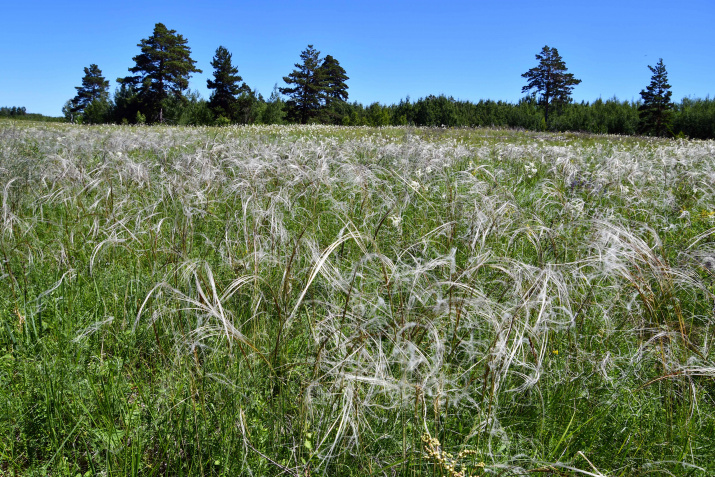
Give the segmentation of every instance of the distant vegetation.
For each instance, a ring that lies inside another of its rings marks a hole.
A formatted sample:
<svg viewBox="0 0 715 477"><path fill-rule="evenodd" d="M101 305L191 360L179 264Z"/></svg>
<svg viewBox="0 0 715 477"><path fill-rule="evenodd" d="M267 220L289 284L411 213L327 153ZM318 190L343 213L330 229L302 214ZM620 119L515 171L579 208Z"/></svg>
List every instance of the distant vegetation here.
<svg viewBox="0 0 715 477"><path fill-rule="evenodd" d="M340 102L324 112L325 122L329 124L357 126L397 126L401 125L463 127L490 127L535 130L569 131L608 134L631 135L638 134L640 123L638 111L641 103L637 101L621 101L616 98L601 99L591 102L573 102L563 106L562 111L546 125L543 114L534 100L528 97L514 103L504 101L482 100L477 103L459 100L443 95L437 96L431 95L414 101L408 97L396 104L386 105L375 103L366 106L356 102ZM686 99L674 104L671 129L675 135L697 139L715 139L715 99ZM187 102L183 105L170 104L165 120L168 124L187 125L218 125L235 123L212 115L207 106L207 101L199 97L197 93L187 93ZM255 101L247 105L246 121L234 121L238 124L280 124L289 123L285 119L285 104L275 92L268 100L259 95ZM57 118L28 113L21 116L0 115L0 117L41 121L67 121L64 117ZM122 119L112 115L118 110L111 102L106 123L122 123ZM81 122L80 117L75 117L76 122Z"/></svg>
<svg viewBox="0 0 715 477"><path fill-rule="evenodd" d="M27 113L25 107L12 106L12 107L5 106L0 108L0 118L7 118L15 120L40 121L51 122L64 122L66 118L60 117L49 117L34 113Z"/></svg>
<svg viewBox="0 0 715 477"><path fill-rule="evenodd" d="M648 66L654 76L637 101L622 101L615 97L587 102L574 103L570 94L581 81L568 72L565 62L556 48L545 46L536 57L539 63L522 75L527 81L521 92L529 94L516 102L481 100L476 103L443 95L422 97L414 101L408 97L395 104L387 105L376 102L368 105L349 101L347 73L332 55L323 56L311 44L302 52L294 70L282 79L285 86L276 85L268 99L245 83L227 48L219 46L210 64L213 68L212 78L207 80L207 86L212 92L208 100L188 88L191 74L202 72L197 67L186 38L158 22L151 36L139 42L140 53L133 58L134 65L128 69L131 75L117 79L118 86L111 95L108 81L96 63L84 68L85 74L75 96L66 103L62 111L66 121L78 123L201 125L311 123L354 126L503 127L541 131L562 131L707 139L715 138L715 99L685 98L679 103L672 102L666 69L662 59L654 66ZM26 115L23 108L3 108L4 114L16 118L55 120L37 115Z"/></svg>

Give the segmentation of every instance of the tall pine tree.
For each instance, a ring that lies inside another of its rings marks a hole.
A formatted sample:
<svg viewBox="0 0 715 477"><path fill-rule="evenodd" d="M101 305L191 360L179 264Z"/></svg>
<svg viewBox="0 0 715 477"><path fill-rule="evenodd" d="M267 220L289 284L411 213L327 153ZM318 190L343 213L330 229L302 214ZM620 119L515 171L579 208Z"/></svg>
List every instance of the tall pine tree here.
<svg viewBox="0 0 715 477"><path fill-rule="evenodd" d="M328 54L324 59L319 69L319 75L322 81L323 98L326 106L330 106L333 101L347 101L348 97L347 91L348 87L345 83L349 78L344 70L336 59Z"/></svg>
<svg viewBox="0 0 715 477"><path fill-rule="evenodd" d="M665 66L661 57L655 67L648 66L652 73L651 81L648 87L640 92L643 102L639 108L640 128L641 133L650 135L661 136L672 135L671 126L674 105L671 100L672 93L670 90L671 86L668 82L667 73Z"/></svg>
<svg viewBox="0 0 715 477"><path fill-rule="evenodd" d="M106 101L108 98L108 92L109 82L104 78L100 69L95 63L83 69L85 74L82 80L82 85L74 88L78 91L76 95L71 101L70 112L81 115L90 104L95 101Z"/></svg>
<svg viewBox="0 0 715 477"><path fill-rule="evenodd" d="M136 75L118 79L119 83L135 87L145 116L151 121L163 122L163 101L172 96L177 99L184 100L183 92L188 88L191 73L201 73L201 70L195 67L195 62L190 56L191 50L187 45L188 41L174 30L169 30L161 23L156 23L152 36L147 39L142 39L138 45L141 49L141 53L133 58L136 65L128 70Z"/></svg>
<svg viewBox="0 0 715 477"><path fill-rule="evenodd" d="M242 94L248 94L252 91L243 81L242 77L238 73L238 68L232 65L232 55L225 47L219 46L210 65L214 68L213 76L213 80L207 79L207 87L213 90L209 102L209 106L214 114L217 118L222 116L228 119L233 120L237 118L239 98Z"/></svg>
<svg viewBox="0 0 715 477"><path fill-rule="evenodd" d="M313 48L313 45L308 45L307 49L302 52L300 56L302 62L294 65L296 69L283 79L286 84L293 85L278 90L290 98L286 101L289 117L304 124L310 119L315 117L320 108L323 91L323 84L319 58L320 52Z"/></svg>
<svg viewBox="0 0 715 477"><path fill-rule="evenodd" d="M533 89L539 94L537 101L544 111L546 124L548 124L549 112L552 106L558 107L571 101L570 96L574 86L580 84L581 80L575 79L573 74L566 73L567 69L564 62L557 49L544 46L541 52L535 56L540 64L521 75L529 81L522 89L522 94Z"/></svg>

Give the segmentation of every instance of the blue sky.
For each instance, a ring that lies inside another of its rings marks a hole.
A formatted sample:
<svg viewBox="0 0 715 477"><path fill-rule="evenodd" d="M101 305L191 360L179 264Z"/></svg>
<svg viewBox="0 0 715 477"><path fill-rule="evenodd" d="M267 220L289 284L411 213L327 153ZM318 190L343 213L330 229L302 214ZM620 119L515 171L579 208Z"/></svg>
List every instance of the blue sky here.
<svg viewBox="0 0 715 477"><path fill-rule="evenodd" d="M583 82L573 90L573 99L591 101L600 98L639 99L639 92L650 82L649 66L664 58L674 98L715 96L715 37L712 25L715 9L715 0L681 1L598 1L421 1L339 1L167 1L3 1L0 34L0 106L24 106L31 112L60 116L63 103L74 96L86 66L96 62L114 90L117 77L127 76L141 39L150 36L157 21L185 36L202 73L191 77L190 87L207 97L206 80L212 72L210 62L219 44L233 53L233 61L246 82L268 98L276 82L280 87L308 44L338 60L348 73L349 101L395 103L409 95L413 100L430 94L444 94L471 101L486 99L518 101L525 81L520 75L536 64L535 56L545 44L558 49L569 70Z"/></svg>

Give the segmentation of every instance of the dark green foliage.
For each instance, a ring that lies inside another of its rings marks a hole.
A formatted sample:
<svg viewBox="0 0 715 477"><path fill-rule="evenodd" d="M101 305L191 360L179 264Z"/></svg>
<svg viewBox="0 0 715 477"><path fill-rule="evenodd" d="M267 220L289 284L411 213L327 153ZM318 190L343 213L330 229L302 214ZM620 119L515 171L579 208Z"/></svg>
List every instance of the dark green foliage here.
<svg viewBox="0 0 715 477"><path fill-rule="evenodd" d="M434 126L445 125L454 125L457 121L454 99L443 96L436 97L430 96L423 101L419 101L415 106L415 119L417 123Z"/></svg>
<svg viewBox="0 0 715 477"><path fill-rule="evenodd" d="M191 91L186 94L184 98L170 98L165 101L165 122L174 125L191 125L195 126L202 125L214 125L214 116L208 102L201 98L200 94L196 91Z"/></svg>
<svg viewBox="0 0 715 477"><path fill-rule="evenodd" d="M0 117L18 117L26 115L26 107L20 107L14 106L12 107L0 107Z"/></svg>
<svg viewBox="0 0 715 477"><path fill-rule="evenodd" d="M0 118L8 118L14 120L49 122L63 122L67 120L63 117L56 117L46 116L36 113L27 113L26 107L18 107L16 106L10 107L5 106L0 108Z"/></svg>
<svg viewBox="0 0 715 477"><path fill-rule="evenodd" d="M673 114L672 128L674 132L681 133L691 138L704 139L710 139L715 138L715 101L709 98L703 99L694 99L684 98L681 103L676 105Z"/></svg>
<svg viewBox="0 0 715 477"><path fill-rule="evenodd" d="M243 124L252 124L258 121L261 115L261 111L265 106L265 102L262 96L255 90L251 90L248 88L241 93L236 102L235 113L236 122Z"/></svg>
<svg viewBox="0 0 715 477"><path fill-rule="evenodd" d="M167 98L162 104L163 119L165 123L175 125L212 125L214 121L214 116L206 100L202 99L197 91L190 91L180 98L174 97ZM123 84L114 92L114 107L112 111L112 120L117 123L142 124L148 119L141 109L142 104L134 87Z"/></svg>
<svg viewBox="0 0 715 477"><path fill-rule="evenodd" d="M244 100L244 108L239 108L239 96L252 93L250 88L244 83L242 77L238 73L238 69L232 63L232 55L225 47L219 46L210 65L214 68L213 76L213 80L207 79L207 87L213 90L209 102L209 106L216 117L222 116L231 120L236 120L240 116L245 116L238 110L246 108Z"/></svg>
<svg viewBox="0 0 715 477"><path fill-rule="evenodd" d="M482 101L475 103L457 100L451 97L431 95L413 102L408 98L395 105L386 106L375 102L367 108L358 103L343 103L341 110L343 117L342 125L368 125L372 126L391 125L438 126L455 127L503 127L539 129L543 118L536 102L531 98L526 98L515 104L499 101Z"/></svg>
<svg viewBox="0 0 715 477"><path fill-rule="evenodd" d="M563 109L561 114L552 118L551 126L554 130L565 131L579 131L603 134L633 135L637 133L639 120L637 103L625 101L621 103L616 97L605 101L600 98L591 104L585 102L568 104Z"/></svg>
<svg viewBox="0 0 715 477"><path fill-rule="evenodd" d="M89 68L85 66L84 71L85 75L82 79L82 85L74 88L78 91L76 95L71 101L71 112L83 116L86 110L95 102L102 103L90 108L90 113L87 117L88 122L104 122L104 119L109 109L108 100L108 94L109 82L104 77L99 67L95 64L91 64Z"/></svg>
<svg viewBox="0 0 715 477"><path fill-rule="evenodd" d="M284 122L285 112L284 110L285 104L281 98L277 84L276 84L271 95L262 112L261 122L265 124L281 124Z"/></svg>
<svg viewBox="0 0 715 477"><path fill-rule="evenodd" d="M412 105L409 96L406 99L402 100L398 104L393 106L393 123L396 125L408 125L408 117L412 117Z"/></svg>
<svg viewBox="0 0 715 477"><path fill-rule="evenodd" d="M345 71L340 65L338 61L329 54L323 61L318 71L317 78L321 85L321 100L322 104L317 119L322 123L339 125L344 123L344 116L346 109L344 106L348 98L347 88L349 87L344 83L349 79Z"/></svg>
<svg viewBox="0 0 715 477"><path fill-rule="evenodd" d="M147 116L150 122L163 121L163 102L171 96L180 100L184 98L183 93L188 87L190 77L192 73L198 73L202 71L194 66L196 62L190 57L191 50L187 45L188 40L174 30L169 30L161 23L156 23L152 36L147 39L142 39L138 45L141 49L141 53L133 58L136 65L128 70L136 75L117 79L119 83L134 87L137 92L143 114Z"/></svg>
<svg viewBox="0 0 715 477"><path fill-rule="evenodd" d="M301 53L302 63L295 63L296 70L282 79L290 86L278 89L281 93L290 97L286 103L287 115L289 120L302 123L315 122L334 124L351 124L350 119L345 117L346 109L344 105L348 98L346 81L349 79L345 71L334 57L327 55L321 62L320 52L314 49L312 44Z"/></svg>
<svg viewBox="0 0 715 477"><path fill-rule="evenodd" d="M571 101L570 96L574 86L580 84L581 80L575 79L573 74L566 73L567 69L564 62L557 49L544 46L541 52L535 56L540 64L521 75L529 81L522 89L522 94L534 90L538 96L538 104L544 108L545 122L549 123L549 111L552 105L558 107Z"/></svg>
<svg viewBox="0 0 715 477"><path fill-rule="evenodd" d="M367 125L375 127L386 126L390 125L391 121L391 117L390 112L388 108L376 102L368 106L365 111L367 118Z"/></svg>
<svg viewBox="0 0 715 477"><path fill-rule="evenodd" d="M366 107L358 103L343 103L340 110L344 125L404 125L427 126L520 128L531 130L545 130L544 118L541 108L536 99L530 96L524 98L515 104L502 101L484 100L475 103L455 99L451 97L431 95L413 102L408 98L389 106L376 103ZM638 103L611 99L605 100L599 99L592 103L585 102L564 104L559 115L552 115L550 129L562 131L577 131L609 134L632 135L637 133L638 123ZM687 110L690 118L681 128L686 135L697 124L709 125L706 111L713 111L715 115L715 106L707 110L707 106L715 103L696 102L684 109L684 116ZM695 117L703 117L702 122L697 121ZM703 129L698 138L707 132Z"/></svg>
<svg viewBox="0 0 715 477"><path fill-rule="evenodd" d="M134 123L139 111L140 105L137 90L132 84L120 84L114 93L114 108L112 116L113 121L119 124L124 123Z"/></svg>
<svg viewBox="0 0 715 477"><path fill-rule="evenodd" d="M328 54L324 59L319 69L318 76L322 81L323 98L325 106L329 106L336 101L347 101L348 97L347 91L348 87L345 83L349 78L344 70L336 59Z"/></svg>
<svg viewBox="0 0 715 477"><path fill-rule="evenodd" d="M99 124L106 123L111 116L112 108L113 106L111 102L108 98L104 98L95 100L89 103L82 114L82 123L87 124Z"/></svg>
<svg viewBox="0 0 715 477"><path fill-rule="evenodd" d="M674 106L671 100L672 92L670 91L671 85L668 84L667 73L661 57L655 67L647 66L653 74L649 86L640 92L643 102L639 109L641 123L639 132L650 135L661 136L672 135L671 124L673 115L672 111Z"/></svg>
<svg viewBox="0 0 715 477"><path fill-rule="evenodd" d="M317 115L320 106L323 93L323 84L319 58L320 52L310 45L300 55L302 62L293 65L297 68L282 80L290 86L278 89L282 94L287 95L290 99L286 102L289 118L304 124Z"/></svg>

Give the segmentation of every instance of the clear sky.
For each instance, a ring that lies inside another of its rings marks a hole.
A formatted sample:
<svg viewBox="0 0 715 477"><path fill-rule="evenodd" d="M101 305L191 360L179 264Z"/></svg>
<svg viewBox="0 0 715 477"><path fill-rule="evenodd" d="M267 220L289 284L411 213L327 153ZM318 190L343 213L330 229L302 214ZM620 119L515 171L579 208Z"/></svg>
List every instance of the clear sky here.
<svg viewBox="0 0 715 477"><path fill-rule="evenodd" d="M525 81L520 75L536 64L535 56L544 45L557 48L570 72L583 81L572 92L576 101L615 97L624 100L639 99L639 93L650 81L651 73L647 67L664 58L674 98L715 96L715 0L645 0L461 1L449 0L375 1L307 0L205 1L69 1L0 0L0 106L25 106L29 112L60 116L63 103L74 96L87 66L95 62L110 81L110 91L115 91L116 78L127 76L141 39L150 36L157 21L185 36L202 73L192 76L189 86L207 98L206 80L211 74L210 62L218 46L225 46L233 55L233 62L248 85L268 97L274 86L293 70L302 50L310 43L324 55L332 54L348 73L349 101L395 103L409 95L413 100L431 94L444 94L465 100L488 99L518 101Z"/></svg>

